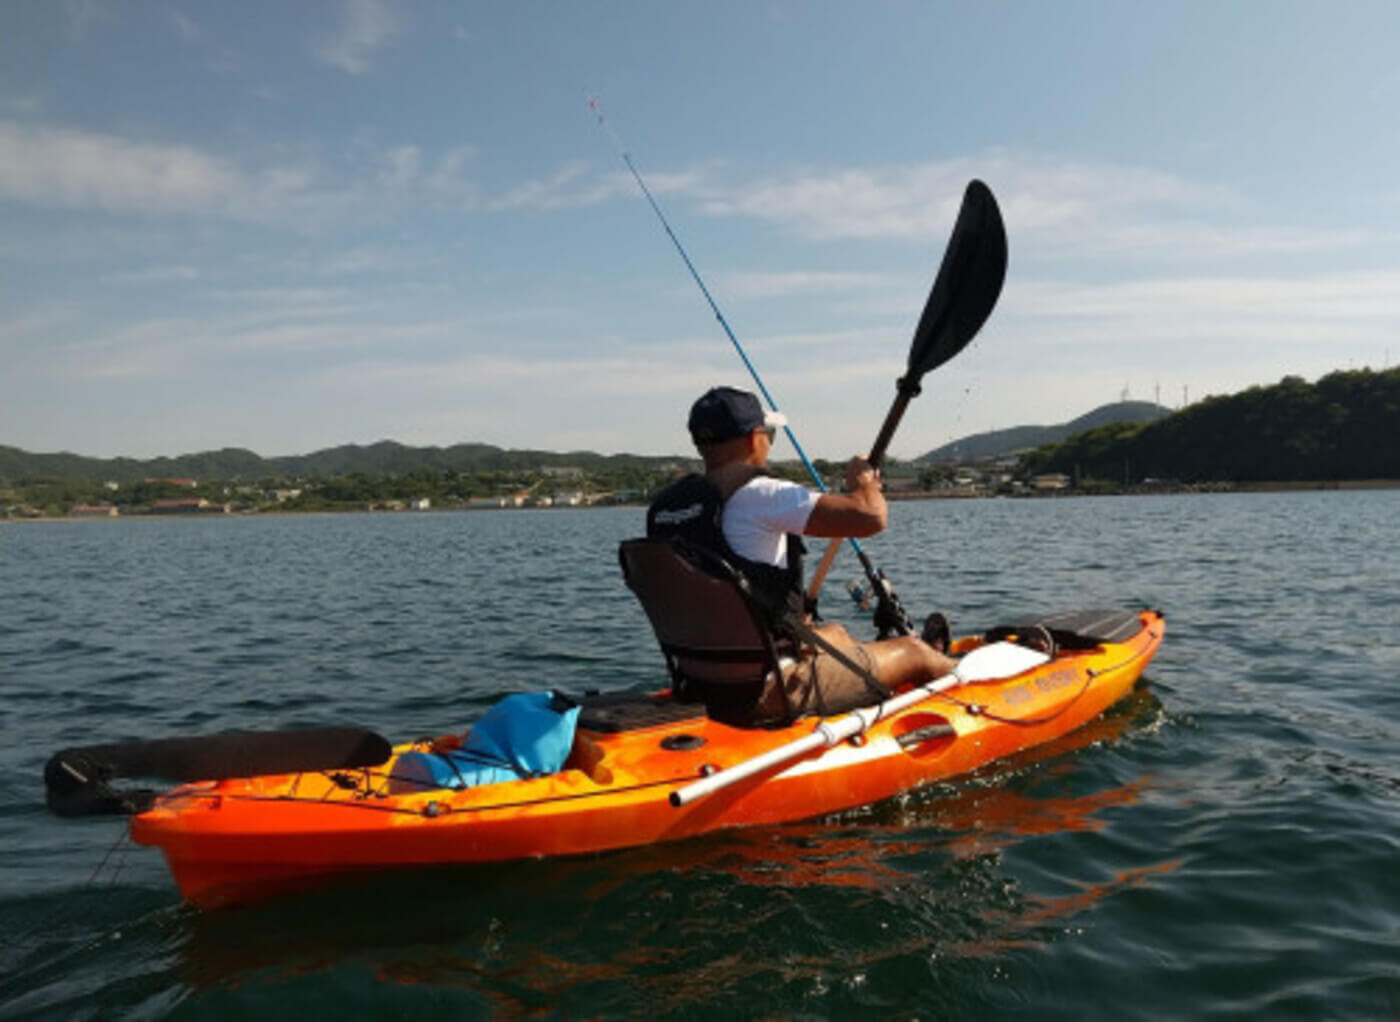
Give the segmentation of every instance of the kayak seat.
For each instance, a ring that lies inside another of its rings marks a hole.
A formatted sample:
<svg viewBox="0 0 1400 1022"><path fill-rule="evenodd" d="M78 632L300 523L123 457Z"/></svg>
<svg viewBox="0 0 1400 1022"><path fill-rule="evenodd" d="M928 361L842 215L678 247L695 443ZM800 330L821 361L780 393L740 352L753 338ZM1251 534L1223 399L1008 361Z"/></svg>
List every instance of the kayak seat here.
<svg viewBox="0 0 1400 1022"><path fill-rule="evenodd" d="M618 551L625 582L636 595L651 624L666 661L675 697L709 702L753 700L770 674L781 673L780 660L790 654L787 644L777 638L745 579L724 558L678 538L624 540Z"/></svg>

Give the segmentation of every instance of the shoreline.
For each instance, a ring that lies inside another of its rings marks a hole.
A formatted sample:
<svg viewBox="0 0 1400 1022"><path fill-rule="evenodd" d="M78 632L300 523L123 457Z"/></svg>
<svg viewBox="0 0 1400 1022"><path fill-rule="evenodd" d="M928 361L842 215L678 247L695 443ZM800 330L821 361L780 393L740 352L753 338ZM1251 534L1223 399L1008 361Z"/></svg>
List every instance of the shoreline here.
<svg viewBox="0 0 1400 1022"><path fill-rule="evenodd" d="M892 502L923 500L1028 499L1049 499L1083 497L1114 497L1336 491L1371 491L1400 489L1400 479L1366 479L1362 480L1285 481L1185 484L1173 486L1144 486L1086 491L1069 488L1055 490L1008 493L929 491L886 491L886 499ZM321 508L303 511L283 510L184 513L163 514L144 512L106 516L71 515L28 517L0 517L0 525L63 522L106 522L116 520L211 520L264 517L337 516L347 514L391 515L414 514L537 512L558 513L614 509L619 507L644 508L646 503L632 503L583 506L540 507L457 507L369 511L362 508Z"/></svg>
<svg viewBox="0 0 1400 1022"><path fill-rule="evenodd" d="M1267 481L1249 482L1214 482L1191 484L1157 484L1087 490L1071 488L1004 493L929 491L886 491L886 500L957 499L997 498L1022 499L1164 495L1210 495L1228 493L1260 493L1326 491L1362 491L1400 489L1400 479Z"/></svg>

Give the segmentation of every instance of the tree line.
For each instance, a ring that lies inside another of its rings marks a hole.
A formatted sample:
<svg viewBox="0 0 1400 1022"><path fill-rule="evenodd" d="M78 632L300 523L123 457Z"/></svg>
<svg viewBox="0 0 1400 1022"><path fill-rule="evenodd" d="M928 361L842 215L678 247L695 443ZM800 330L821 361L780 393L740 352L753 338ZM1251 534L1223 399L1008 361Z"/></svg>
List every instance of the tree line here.
<svg viewBox="0 0 1400 1022"><path fill-rule="evenodd" d="M1152 480L1188 483L1332 481L1400 478L1400 369L1377 371L1367 369L1333 372L1312 384L1292 375L1273 385L1252 387L1233 395L1208 398L1151 424L1115 423L1080 433L1059 444L1042 447L1028 455L1022 464L1029 474L1064 472L1083 484L1093 481L1132 485Z"/></svg>
<svg viewBox="0 0 1400 1022"><path fill-rule="evenodd" d="M93 459L70 455L36 455L0 446L0 515L63 515L82 505L114 505L126 512L148 510L164 499L201 499L236 510L333 510L426 499L436 508L521 496L534 502L577 493L586 502L642 502L682 473L699 466L695 458L510 451L476 443L444 448L412 448L386 441L369 447L346 446L292 459L266 459L239 449L142 462L132 459ZM1151 423L1119 422L1091 429L1024 455L1014 474L1023 480L1046 473L1065 473L1083 490L1131 488L1148 482L1189 484L1400 479L1400 369L1336 371L1311 384L1296 376L1229 396L1212 397ZM916 477L923 489L933 489L952 468L890 461L885 467L886 478ZM813 465L831 489L840 486L843 464L817 459ZM774 466L779 475L806 482L806 467L793 461Z"/></svg>

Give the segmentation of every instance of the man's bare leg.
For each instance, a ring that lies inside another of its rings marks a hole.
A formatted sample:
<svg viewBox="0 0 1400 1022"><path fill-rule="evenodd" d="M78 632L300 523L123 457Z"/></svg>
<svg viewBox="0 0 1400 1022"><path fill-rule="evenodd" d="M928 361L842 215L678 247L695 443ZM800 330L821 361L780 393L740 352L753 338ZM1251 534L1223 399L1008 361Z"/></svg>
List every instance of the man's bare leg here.
<svg viewBox="0 0 1400 1022"><path fill-rule="evenodd" d="M908 636L862 643L854 639L844 627L836 623L826 623L814 629L827 641L841 649L863 646L873 659L875 672L885 686L892 689L921 684L950 673L956 666L956 661L931 647L915 636Z"/></svg>

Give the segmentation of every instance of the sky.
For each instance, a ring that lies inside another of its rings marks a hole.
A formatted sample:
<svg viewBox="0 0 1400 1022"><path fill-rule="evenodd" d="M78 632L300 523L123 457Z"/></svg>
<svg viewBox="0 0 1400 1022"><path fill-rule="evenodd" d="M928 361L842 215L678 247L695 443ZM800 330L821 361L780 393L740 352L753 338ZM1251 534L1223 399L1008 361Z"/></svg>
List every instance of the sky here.
<svg viewBox="0 0 1400 1022"><path fill-rule="evenodd" d="M974 344L926 378L889 448L904 459L981 430L1063 422L1122 397L1179 405L1296 375L1392 365L1400 358L1400 3L1378 2L831 2L774 0L531 2L0 0L0 443L31 451L142 458L240 446L271 457L375 440L649 454L689 453L685 412L708 386L753 382L618 154L627 151L808 455L838 459L868 448L884 419L967 180L980 177L1000 199L1011 260L1001 301Z"/></svg>

